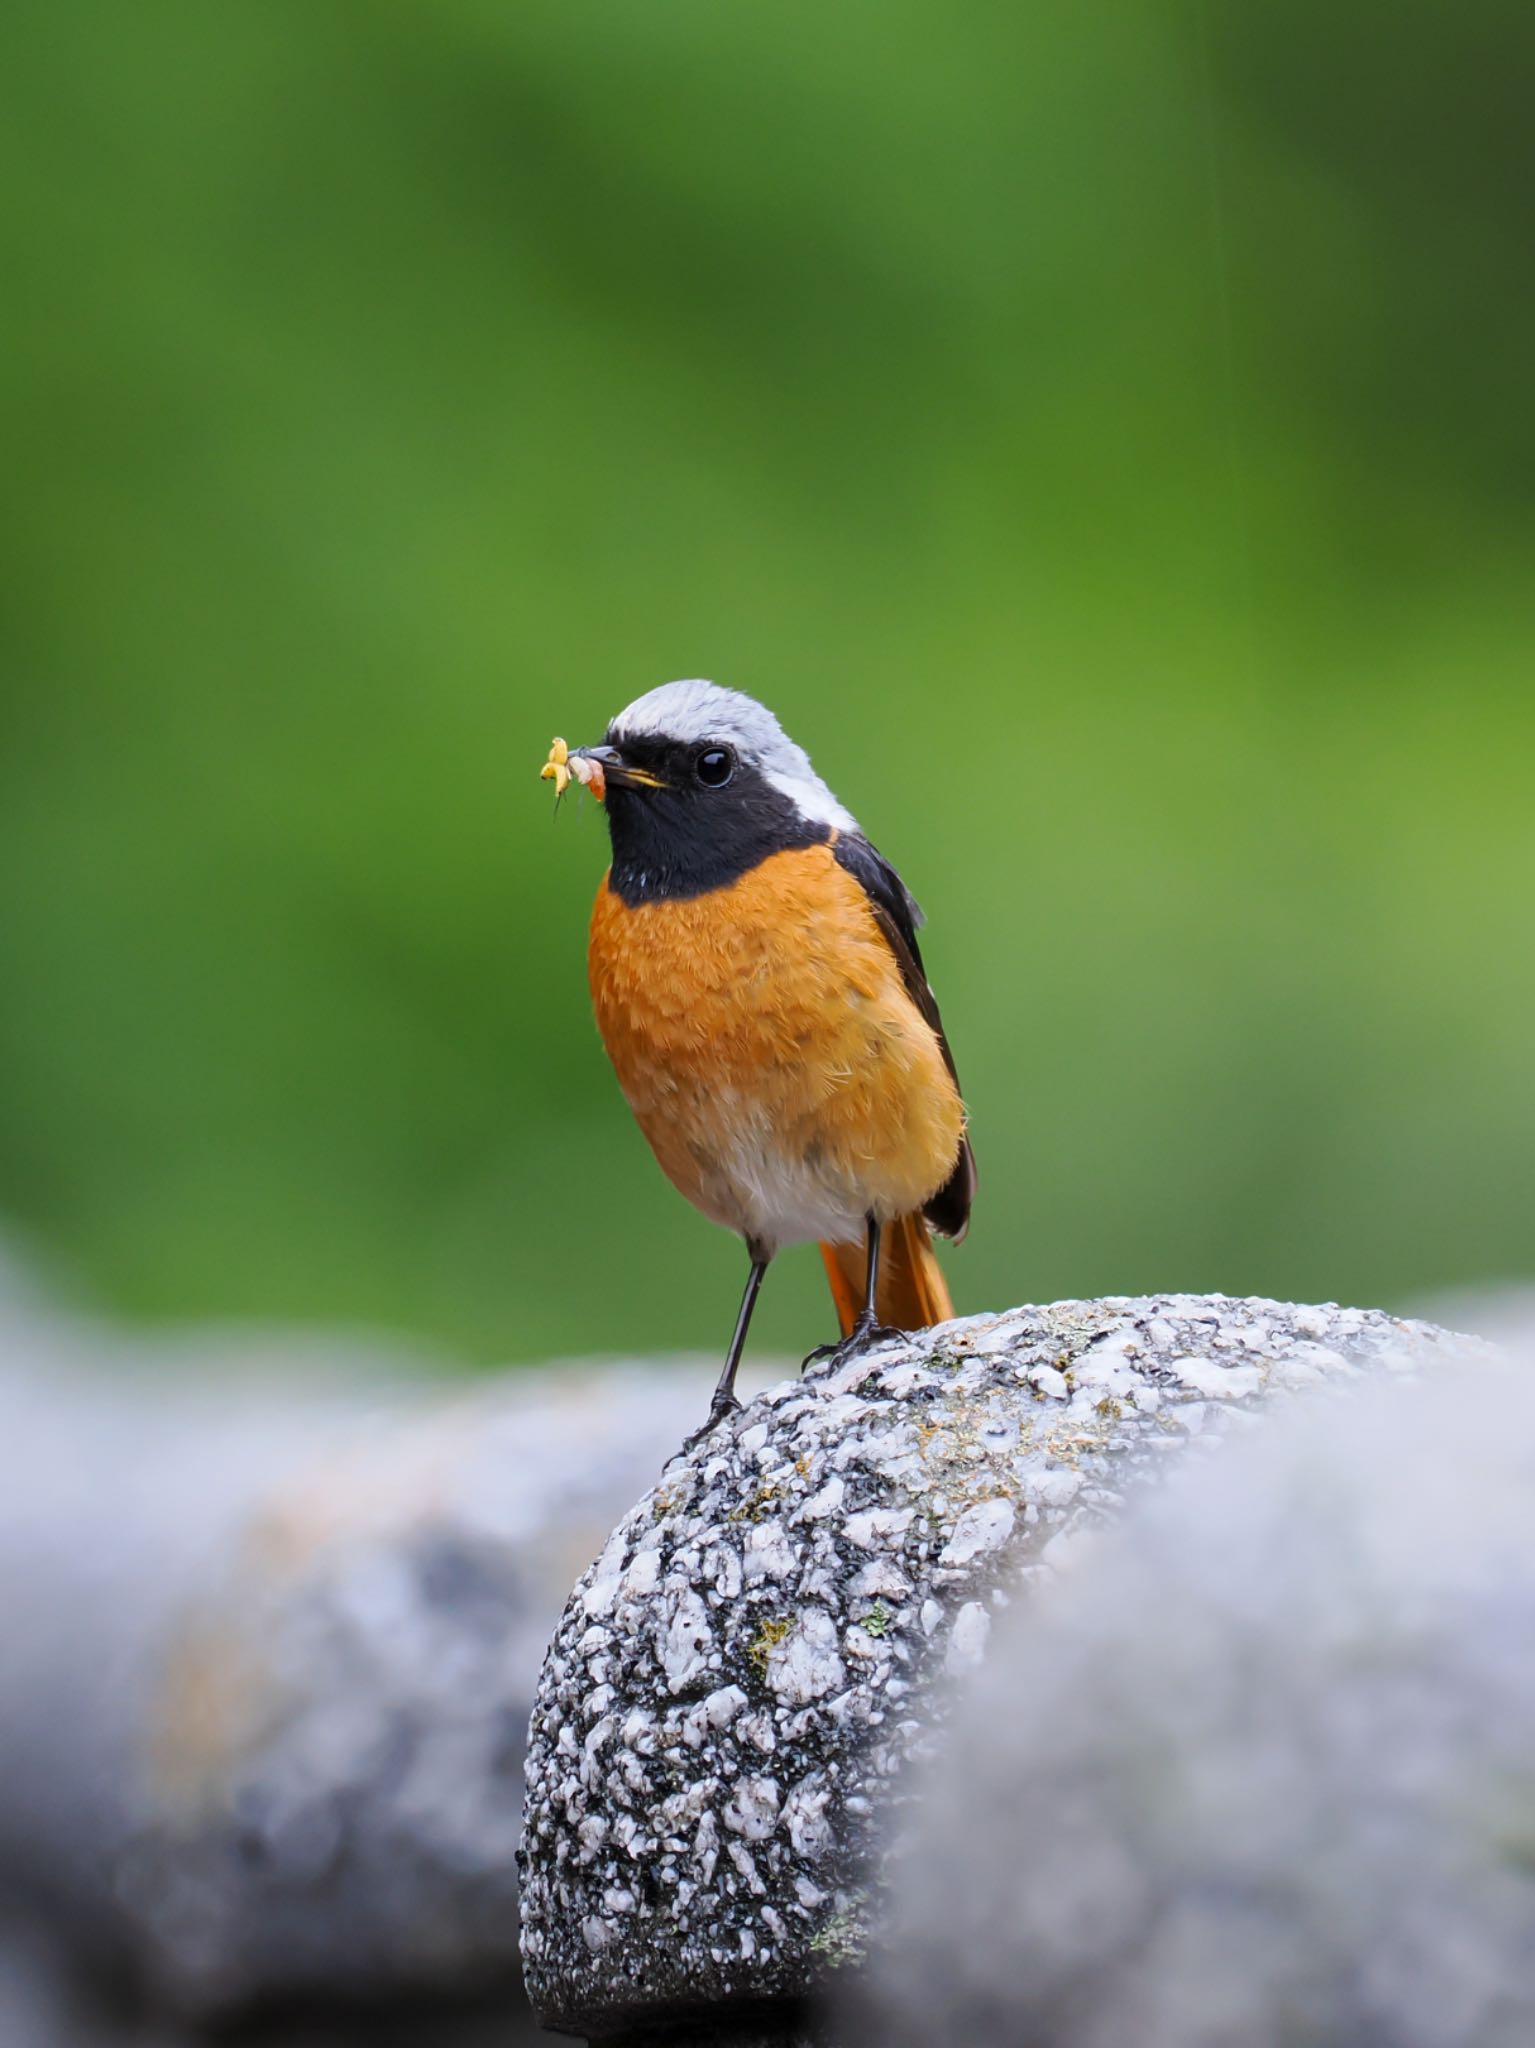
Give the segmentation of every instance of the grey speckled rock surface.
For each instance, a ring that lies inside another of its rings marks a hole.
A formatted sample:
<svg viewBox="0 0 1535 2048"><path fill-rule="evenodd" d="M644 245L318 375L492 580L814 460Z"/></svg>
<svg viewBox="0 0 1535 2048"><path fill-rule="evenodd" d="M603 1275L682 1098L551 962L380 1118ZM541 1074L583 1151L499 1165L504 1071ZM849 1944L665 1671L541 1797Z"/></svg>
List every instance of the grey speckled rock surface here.
<svg viewBox="0 0 1535 2048"><path fill-rule="evenodd" d="M523 1734L547 1638L575 1576L600 1548L618 1511L655 1477L707 1400L710 1366L579 1367L507 1375L469 1390L357 1351L290 1338L239 1351L211 1335L140 1343L27 1300L0 1272L0 1614L0 1941L7 1935L6 1889L38 1907L57 1936L28 1983L64 1982L70 1964L148 1986L146 2011L220 2016L282 1998L293 2016L305 2000L378 2002L500 1988L503 2035L525 2010L517 1983L515 1851L521 1816ZM3 2048L27 2039L4 2006ZM433 2042L452 2039L441 2016L422 2027ZM15 1954L31 1953L18 1918Z"/></svg>
<svg viewBox="0 0 1535 2048"><path fill-rule="evenodd" d="M909 1759L932 1746L939 1681L982 1660L995 1611L1138 1485L1243 1426L1274 1395L1420 1368L1462 1341L1379 1313L1208 1296L1070 1303L954 1322L769 1390L683 1458L621 1523L567 1605L542 1675L528 1757L522 1940L528 1990L546 2025L594 2036L633 2034L682 2015L791 2006L825 1973L861 1954L873 1915L874 1847Z"/></svg>
<svg viewBox="0 0 1535 2048"><path fill-rule="evenodd" d="M115 1868L116 1892L142 1954L180 2002L215 2011L270 1995L461 1991L515 1973L522 1750L533 1685L565 1589L602 1542L617 1500L657 1473L699 1410L699 1374L573 1368L520 1375L355 1440L282 1476L244 1517L158 1644L131 1786L137 1804Z"/></svg>
<svg viewBox="0 0 1535 2048"><path fill-rule="evenodd" d="M1313 2048L1529 2048L1535 2029L1535 1350L1519 1364L1483 1363L1363 1390L1347 1403L1295 1403L1205 1471L1186 1468L999 1626L986 1668L966 1689L939 1755L902 1815L887 1927L841 2034L867 2048L1205 2048L1301 2041Z"/></svg>

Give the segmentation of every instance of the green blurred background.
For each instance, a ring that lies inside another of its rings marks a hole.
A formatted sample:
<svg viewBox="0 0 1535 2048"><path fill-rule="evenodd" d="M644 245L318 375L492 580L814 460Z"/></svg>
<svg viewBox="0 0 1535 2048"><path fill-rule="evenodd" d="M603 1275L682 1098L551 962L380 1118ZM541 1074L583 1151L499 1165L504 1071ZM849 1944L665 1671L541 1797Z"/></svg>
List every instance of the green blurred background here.
<svg viewBox="0 0 1535 2048"><path fill-rule="evenodd" d="M582 740L654 682L703 673L769 700L927 905L929 957L971 1102L984 1182L971 1240L949 1263L961 1307L1175 1286L1394 1303L1449 1284L1534 1274L1535 267L1531 263L1535 9L1365 0L1009 8L930 0L733 7L689 1L77 5L9 8L0 27L0 247L4 285L0 793L0 1210L8 1231L78 1289L135 1318L307 1318L399 1330L467 1360L724 1342L743 1255L666 1189L619 1097L588 1019L583 928L606 852L602 817L535 780L551 733ZM817 1261L788 1257L763 1299L760 1346L802 1350L830 1328Z"/></svg>

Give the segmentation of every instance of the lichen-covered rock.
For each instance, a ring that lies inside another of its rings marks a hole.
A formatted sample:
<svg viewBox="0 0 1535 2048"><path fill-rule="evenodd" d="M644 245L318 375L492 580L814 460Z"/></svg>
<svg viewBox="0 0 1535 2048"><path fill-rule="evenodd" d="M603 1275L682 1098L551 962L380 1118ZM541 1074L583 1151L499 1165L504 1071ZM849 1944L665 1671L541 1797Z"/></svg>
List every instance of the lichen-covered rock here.
<svg viewBox="0 0 1535 2048"><path fill-rule="evenodd" d="M546 2024L599 2037L702 2011L797 2002L828 1969L859 1957L869 1936L874 1848L908 1762L933 1740L936 1683L981 1661L995 1612L1138 1483L1241 1425L1268 1396L1376 1372L1408 1372L1451 1345L1442 1332L1372 1312L1175 1295L1066 1304L950 1323L770 1389L666 1470L661 1482L621 1523L567 1605L543 1671L529 1739L522 1938L528 1990Z"/></svg>
<svg viewBox="0 0 1535 2048"><path fill-rule="evenodd" d="M888 1871L893 1899L877 1956L839 2030L847 2041L890 2048L1212 2048L1302 2040L1316 2048L1529 2048L1535 2029L1535 1353L1525 1366L1473 1362L1408 1383L1370 1386L1348 1403L1295 1404L1207 1470L1189 1471L1133 1509L1073 1568L1003 1619L984 1672L966 1689L933 1767L920 1773Z"/></svg>

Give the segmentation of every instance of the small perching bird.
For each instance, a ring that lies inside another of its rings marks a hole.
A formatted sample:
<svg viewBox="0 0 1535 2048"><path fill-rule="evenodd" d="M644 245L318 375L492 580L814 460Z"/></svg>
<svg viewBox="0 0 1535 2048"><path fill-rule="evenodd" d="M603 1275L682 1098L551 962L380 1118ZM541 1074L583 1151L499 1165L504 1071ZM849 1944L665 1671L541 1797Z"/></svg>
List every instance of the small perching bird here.
<svg viewBox="0 0 1535 2048"><path fill-rule="evenodd" d="M571 749L557 740L543 772L561 791L574 778L606 803L613 857L591 917L589 975L598 1026L625 1095L666 1176L702 1213L744 1237L752 1267L703 1434L736 1404L734 1380L762 1279L773 1256L788 1244L820 1242L847 1355L897 1329L924 1328L954 1312L929 1232L964 1236L977 1177L956 1073L916 940L922 914L902 882L767 709L746 695L700 680L670 683L641 696L613 721L601 746Z"/></svg>

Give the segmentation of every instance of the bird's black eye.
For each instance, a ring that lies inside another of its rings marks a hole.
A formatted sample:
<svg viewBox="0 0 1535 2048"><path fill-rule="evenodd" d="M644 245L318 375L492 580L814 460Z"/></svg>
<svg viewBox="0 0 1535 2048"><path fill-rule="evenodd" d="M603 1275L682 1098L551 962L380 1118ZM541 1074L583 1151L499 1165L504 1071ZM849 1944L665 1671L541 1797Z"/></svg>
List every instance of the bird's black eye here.
<svg viewBox="0 0 1535 2048"><path fill-rule="evenodd" d="M727 747L711 746L701 750L694 759L694 771L697 779L706 786L716 788L725 786L732 778L736 765L734 752Z"/></svg>

